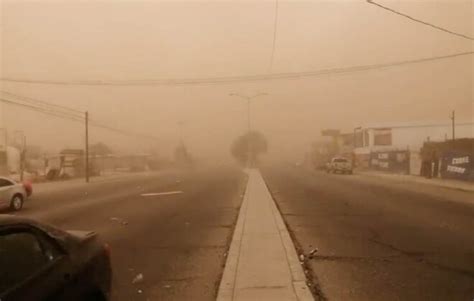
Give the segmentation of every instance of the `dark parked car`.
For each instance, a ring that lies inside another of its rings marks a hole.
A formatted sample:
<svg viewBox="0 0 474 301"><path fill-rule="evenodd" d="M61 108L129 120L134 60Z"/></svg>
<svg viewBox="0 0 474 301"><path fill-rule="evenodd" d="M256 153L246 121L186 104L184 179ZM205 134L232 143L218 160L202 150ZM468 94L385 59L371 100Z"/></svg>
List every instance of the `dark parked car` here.
<svg viewBox="0 0 474 301"><path fill-rule="evenodd" d="M9 215L0 215L0 301L61 300L108 300L110 295L112 275L110 261L110 252L108 246L101 243L94 232L74 231L64 231L32 220Z"/></svg>

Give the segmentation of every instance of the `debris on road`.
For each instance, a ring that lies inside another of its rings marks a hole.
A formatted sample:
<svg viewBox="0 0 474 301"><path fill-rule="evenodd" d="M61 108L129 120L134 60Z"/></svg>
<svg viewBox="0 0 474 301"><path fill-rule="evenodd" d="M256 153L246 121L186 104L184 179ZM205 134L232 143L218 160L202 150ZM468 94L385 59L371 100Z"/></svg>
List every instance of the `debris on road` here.
<svg viewBox="0 0 474 301"><path fill-rule="evenodd" d="M318 251L318 249L316 248L314 249L312 249L309 253L308 258L311 259L313 258Z"/></svg>
<svg viewBox="0 0 474 301"><path fill-rule="evenodd" d="M164 288L168 289L171 288L171 285L164 285Z"/></svg>
<svg viewBox="0 0 474 301"><path fill-rule="evenodd" d="M140 195L143 197L159 196L168 195L182 194L185 192L181 191L171 191L167 192L153 193L146 193Z"/></svg>
<svg viewBox="0 0 474 301"><path fill-rule="evenodd" d="M301 262L304 262L305 261L305 257L304 254L301 254L299 258Z"/></svg>
<svg viewBox="0 0 474 301"><path fill-rule="evenodd" d="M142 294L144 292L141 290L136 291L139 293L137 294Z"/></svg>
<svg viewBox="0 0 474 301"><path fill-rule="evenodd" d="M139 273L141 274L139 274L133 279L132 284L137 284L143 282L144 278L143 274Z"/></svg>
<svg viewBox="0 0 474 301"><path fill-rule="evenodd" d="M128 222L123 219L117 217L113 217L111 218L110 219L110 220L118 223L122 225L128 225Z"/></svg>

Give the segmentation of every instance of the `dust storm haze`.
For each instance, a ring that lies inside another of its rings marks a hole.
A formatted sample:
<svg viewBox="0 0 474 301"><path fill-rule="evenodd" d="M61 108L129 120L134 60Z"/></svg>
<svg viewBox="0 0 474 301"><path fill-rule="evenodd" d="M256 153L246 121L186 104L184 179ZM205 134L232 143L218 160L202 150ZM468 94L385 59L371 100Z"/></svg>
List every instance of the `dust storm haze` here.
<svg viewBox="0 0 474 301"><path fill-rule="evenodd" d="M0 90L90 112L91 118L116 128L157 138L130 137L99 128L91 128L91 143L102 141L121 151L146 151L154 147L167 157L182 138L196 157L230 159L229 148L233 140L247 130L247 105L244 99L228 96L231 92L244 95L267 94L251 101L251 127L263 133L268 138L270 155L299 159L324 128L337 128L347 132L364 123L420 121L449 121L450 110L456 110L458 121L473 121L473 59L471 55L364 71L295 78L221 83L110 85L70 85L66 82L85 81L136 82L196 79L208 79L275 74L295 74L320 70L406 61L472 51L472 42L406 20L370 5L365 1L279 1L276 11L274 1L37 1L1 0L1 79L60 81L64 84L30 83L2 80ZM56 118L2 102L1 127L24 131L31 143L53 151L64 147L82 147L84 134L82 124ZM472 0L427 1L382 1L387 5L471 37L474 33Z"/></svg>

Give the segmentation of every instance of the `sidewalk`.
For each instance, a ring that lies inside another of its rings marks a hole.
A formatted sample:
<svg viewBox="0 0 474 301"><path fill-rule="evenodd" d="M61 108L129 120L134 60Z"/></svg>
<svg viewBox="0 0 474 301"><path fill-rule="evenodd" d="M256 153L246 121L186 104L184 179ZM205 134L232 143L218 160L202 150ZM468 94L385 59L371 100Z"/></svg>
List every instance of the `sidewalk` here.
<svg viewBox="0 0 474 301"><path fill-rule="evenodd" d="M253 169L248 171L249 177L245 194L234 233L222 279L219 288L217 301L239 301L260 300L264 301L313 300L312 295L306 284L306 279L293 244L282 218L271 196L259 171Z"/></svg>
<svg viewBox="0 0 474 301"><path fill-rule="evenodd" d="M474 185L473 183L455 180L435 178L429 179L419 176L412 175L394 174L380 172L374 171L356 171L355 173L360 175L376 177L390 179L402 182L426 184L446 188L461 190L470 192L474 192Z"/></svg>

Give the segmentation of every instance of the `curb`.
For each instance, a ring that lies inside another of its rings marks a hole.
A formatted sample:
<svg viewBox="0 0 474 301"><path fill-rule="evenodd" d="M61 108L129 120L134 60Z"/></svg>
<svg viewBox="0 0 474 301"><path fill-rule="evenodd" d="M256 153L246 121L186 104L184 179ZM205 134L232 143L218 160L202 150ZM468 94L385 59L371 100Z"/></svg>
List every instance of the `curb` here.
<svg viewBox="0 0 474 301"><path fill-rule="evenodd" d="M434 182L424 181L420 179L409 179L405 178L405 179L400 178L400 179L393 177L395 176L380 174L374 174L361 172L357 172L354 174L362 176L369 177L381 178L394 181L401 183L423 184L431 186L436 187L447 189L457 190L467 192L474 192L474 184L472 189L463 187L450 185L446 183L439 183Z"/></svg>
<svg viewBox="0 0 474 301"><path fill-rule="evenodd" d="M275 203L275 201L272 196L272 210L280 235L282 242L284 246L292 278L293 288L299 301L314 301L311 291L307 285L307 280L297 254L296 249L294 245L288 230L278 209Z"/></svg>
<svg viewBox="0 0 474 301"><path fill-rule="evenodd" d="M224 269L224 272L220 283L216 300L219 301L232 301L233 299L235 285L238 265L240 256L241 243L242 241L243 231L245 223L244 218L246 215L248 203L248 193L249 189L248 182L247 180L247 185L235 228L232 238L227 258Z"/></svg>
<svg viewBox="0 0 474 301"><path fill-rule="evenodd" d="M245 220L247 213L250 187L247 181L247 186L233 235L224 269L224 272L220 283L216 300L219 301L232 301L234 297L234 293L239 262L243 233L245 226ZM307 280L297 254L295 247L273 197L271 197L271 211L276 224L279 235L285 251L288 265L290 270L292 281L292 286L298 301L314 301L311 291L307 285ZM268 190L265 182L264 184Z"/></svg>

